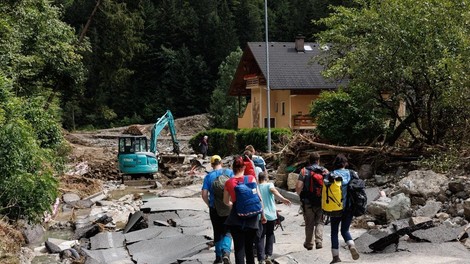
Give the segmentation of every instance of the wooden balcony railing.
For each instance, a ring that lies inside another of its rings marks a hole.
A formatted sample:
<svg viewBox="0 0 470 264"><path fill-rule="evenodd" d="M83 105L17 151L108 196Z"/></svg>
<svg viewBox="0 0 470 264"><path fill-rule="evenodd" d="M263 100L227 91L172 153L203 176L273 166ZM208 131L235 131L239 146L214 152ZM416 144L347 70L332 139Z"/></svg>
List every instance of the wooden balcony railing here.
<svg viewBox="0 0 470 264"><path fill-rule="evenodd" d="M315 120L313 117L306 115L296 115L294 116L293 117L293 128L296 129L314 129L316 126Z"/></svg>

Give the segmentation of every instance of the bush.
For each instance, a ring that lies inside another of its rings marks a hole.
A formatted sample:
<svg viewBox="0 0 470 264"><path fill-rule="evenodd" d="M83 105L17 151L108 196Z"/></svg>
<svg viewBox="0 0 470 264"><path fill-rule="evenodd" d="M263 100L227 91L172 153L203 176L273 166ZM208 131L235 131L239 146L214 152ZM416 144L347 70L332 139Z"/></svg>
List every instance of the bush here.
<svg viewBox="0 0 470 264"><path fill-rule="evenodd" d="M223 129L214 129L201 132L195 135L189 142L190 145L196 153L199 153L199 143L204 135L208 135L209 139L209 147L208 154L211 155L216 154L222 156L232 155L238 153L242 153L246 145L252 144L256 150L263 152L267 151L267 128L254 128L252 129L242 129L238 131ZM272 142L279 142L284 137L290 137L292 134L289 129L278 129L271 129L271 134Z"/></svg>
<svg viewBox="0 0 470 264"><path fill-rule="evenodd" d="M33 128L24 120L10 120L8 123L0 127L0 141L3 142L0 152L0 187L0 214L5 215L12 219L26 218L31 221L38 221L45 211L49 211L51 206L58 194L57 188L58 184L57 180L53 176L53 169L49 161L50 155L52 155L40 147L36 141Z"/></svg>
<svg viewBox="0 0 470 264"><path fill-rule="evenodd" d="M263 152L267 152L267 142L268 128L253 128L251 129L241 129L237 134L237 147L240 152L242 152L246 145L252 145L258 151ZM282 137L289 137L293 134L289 129L283 128L275 128L271 130L271 139L272 143L275 142L279 142Z"/></svg>
<svg viewBox="0 0 470 264"><path fill-rule="evenodd" d="M334 144L347 145L360 145L367 144L374 141L385 132L385 120L383 112L373 105L371 101L364 100L359 93L355 94L349 94L340 90L336 92L322 92L319 99L314 101L310 107L310 114L317 119L317 131L320 137Z"/></svg>
<svg viewBox="0 0 470 264"><path fill-rule="evenodd" d="M190 145L196 153L200 153L199 144L204 135L208 135L209 142L208 155L212 155L216 154L221 156L221 157L229 155L236 152L235 146L236 134L236 130L220 129L211 129L211 130L200 132L191 138L189 142Z"/></svg>

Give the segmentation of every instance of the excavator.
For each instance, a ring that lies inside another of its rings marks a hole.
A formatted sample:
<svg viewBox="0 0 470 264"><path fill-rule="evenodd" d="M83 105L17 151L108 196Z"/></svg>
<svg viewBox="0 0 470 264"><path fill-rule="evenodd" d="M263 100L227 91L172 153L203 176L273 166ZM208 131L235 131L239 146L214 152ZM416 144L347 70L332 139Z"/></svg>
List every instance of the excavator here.
<svg viewBox="0 0 470 264"><path fill-rule="evenodd" d="M168 125L173 144L173 153L175 153L178 157L180 153L179 143L176 137L176 132L173 115L170 110L167 110L165 114L159 118L152 128L150 142L150 148L148 148L148 138L144 135L121 135L118 140L118 157L119 169L122 175L123 175L122 180L124 183L124 175L128 175L134 178L142 177L149 178L153 178L154 173L158 172L159 153L157 147L157 140L159 135L165 126Z"/></svg>

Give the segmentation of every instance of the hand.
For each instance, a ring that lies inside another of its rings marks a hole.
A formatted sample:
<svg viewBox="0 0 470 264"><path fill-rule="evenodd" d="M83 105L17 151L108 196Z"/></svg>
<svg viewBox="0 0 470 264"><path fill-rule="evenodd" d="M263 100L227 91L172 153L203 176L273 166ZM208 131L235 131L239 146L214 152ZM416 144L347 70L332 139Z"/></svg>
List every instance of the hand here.
<svg viewBox="0 0 470 264"><path fill-rule="evenodd" d="M289 200L285 198L284 199L282 202L286 205L290 206L291 204L290 200Z"/></svg>
<svg viewBox="0 0 470 264"><path fill-rule="evenodd" d="M267 220L264 214L264 212L261 217L261 223L263 224L267 223Z"/></svg>

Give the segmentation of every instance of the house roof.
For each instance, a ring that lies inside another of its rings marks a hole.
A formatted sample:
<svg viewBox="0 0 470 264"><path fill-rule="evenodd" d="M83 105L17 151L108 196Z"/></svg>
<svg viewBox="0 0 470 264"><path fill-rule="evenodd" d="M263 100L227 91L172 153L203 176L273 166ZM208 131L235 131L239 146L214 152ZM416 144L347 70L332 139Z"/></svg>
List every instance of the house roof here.
<svg viewBox="0 0 470 264"><path fill-rule="evenodd" d="M335 89L341 84L345 84L345 81L329 80L325 79L320 73L325 68L314 59L323 52L319 47L318 43L305 42L303 46L308 48L303 52L298 52L295 48L295 42L269 42L270 89L275 90L300 90L323 89ZM231 85L230 94L235 95L239 94L246 95L242 90L246 88L243 77L252 74L259 74L266 77L266 42L249 42L245 50L241 60L234 79ZM246 67L251 64L251 66L257 65L254 67ZM254 62L249 63L252 59Z"/></svg>

